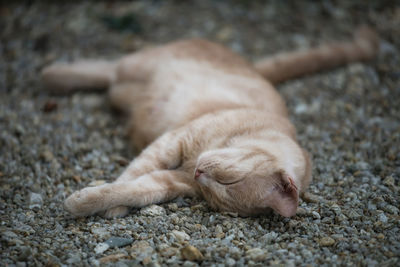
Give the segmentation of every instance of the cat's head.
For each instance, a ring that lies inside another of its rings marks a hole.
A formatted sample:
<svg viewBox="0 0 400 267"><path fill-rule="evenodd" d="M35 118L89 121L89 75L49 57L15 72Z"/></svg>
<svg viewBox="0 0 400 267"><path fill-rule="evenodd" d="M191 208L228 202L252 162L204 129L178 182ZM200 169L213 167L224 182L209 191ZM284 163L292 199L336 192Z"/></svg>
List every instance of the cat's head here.
<svg viewBox="0 0 400 267"><path fill-rule="evenodd" d="M266 213L272 209L283 216L288 217L295 215L297 209L300 190L308 185L310 178L310 161L306 152L293 143L286 144L285 149L281 149L279 144L269 144L259 147L245 147L227 148L212 150L202 153L199 157L194 175L194 179L198 182L205 198L213 208L226 211L233 211L244 216ZM285 157L285 153L290 153Z"/></svg>

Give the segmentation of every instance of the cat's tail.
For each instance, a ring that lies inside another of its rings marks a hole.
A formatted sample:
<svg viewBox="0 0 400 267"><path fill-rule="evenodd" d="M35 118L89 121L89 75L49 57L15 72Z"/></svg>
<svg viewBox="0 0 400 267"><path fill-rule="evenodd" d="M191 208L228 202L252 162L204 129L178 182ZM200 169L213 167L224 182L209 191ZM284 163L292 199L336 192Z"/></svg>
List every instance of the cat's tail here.
<svg viewBox="0 0 400 267"><path fill-rule="evenodd" d="M323 45L319 47L304 51L291 52L279 54L259 61L254 64L256 70L271 82L275 84L287 80L311 73L332 68L352 62L372 59L377 54L379 46L379 38L376 32L366 26L361 26L356 32L352 41L344 42L339 42Z"/></svg>
<svg viewBox="0 0 400 267"><path fill-rule="evenodd" d="M69 64L67 63L57 63L44 68L41 73L43 85L49 90L56 92L67 92L73 90L82 90L103 89L108 88L115 78L116 66L116 62L95 60L87 60L85 61L80 61Z"/></svg>

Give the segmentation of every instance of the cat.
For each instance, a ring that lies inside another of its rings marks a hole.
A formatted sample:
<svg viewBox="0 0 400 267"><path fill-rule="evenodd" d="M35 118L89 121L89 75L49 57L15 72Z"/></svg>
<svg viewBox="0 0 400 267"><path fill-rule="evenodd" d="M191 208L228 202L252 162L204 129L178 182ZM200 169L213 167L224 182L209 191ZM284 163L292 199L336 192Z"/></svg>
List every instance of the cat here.
<svg viewBox="0 0 400 267"><path fill-rule="evenodd" d="M286 53L264 59L252 64L223 46L208 41L195 39L179 41L127 55L116 61L80 61L73 63L57 63L42 69L42 80L45 87L56 91L89 90L95 88L109 88L111 104L129 114L130 135L135 146L142 151L129 165L115 182L85 188L74 193L65 200L64 206L73 216L88 216L98 213L108 218L125 216L131 207L141 207L174 199L179 196L203 196L211 207L217 210L235 212L242 216L268 213L272 210L285 217L296 215L300 194L305 191L311 180L311 160L309 155L296 141L295 129L288 118L288 113L283 99L274 88L274 84L302 75L355 61L371 59L377 52L378 39L375 33L364 26L356 32L354 40L347 42L327 44L307 51Z"/></svg>

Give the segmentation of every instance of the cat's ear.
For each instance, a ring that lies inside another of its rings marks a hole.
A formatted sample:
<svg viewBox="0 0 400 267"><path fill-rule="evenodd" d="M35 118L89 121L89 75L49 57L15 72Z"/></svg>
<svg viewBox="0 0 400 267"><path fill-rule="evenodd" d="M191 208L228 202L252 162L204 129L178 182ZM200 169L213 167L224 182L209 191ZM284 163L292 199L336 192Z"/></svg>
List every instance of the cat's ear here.
<svg viewBox="0 0 400 267"><path fill-rule="evenodd" d="M299 193L297 187L294 182L293 178L288 175L284 172L279 172L275 174L276 182L274 187L272 191L268 197L268 205L274 210L281 215L285 217L290 217L295 215L297 210L299 199Z"/></svg>

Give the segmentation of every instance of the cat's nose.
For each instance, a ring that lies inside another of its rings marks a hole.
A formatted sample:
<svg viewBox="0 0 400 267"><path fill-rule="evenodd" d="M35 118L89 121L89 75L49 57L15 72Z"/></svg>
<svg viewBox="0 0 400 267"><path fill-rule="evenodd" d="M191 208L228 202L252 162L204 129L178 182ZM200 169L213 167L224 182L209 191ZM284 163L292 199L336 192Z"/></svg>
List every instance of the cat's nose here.
<svg viewBox="0 0 400 267"><path fill-rule="evenodd" d="M203 171L197 169L195 172L195 174L194 178L197 179L199 178L202 173L203 175Z"/></svg>

